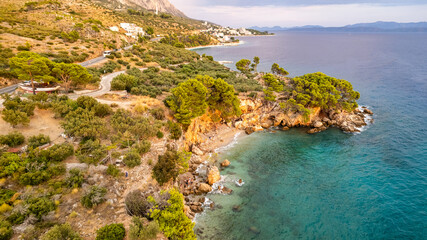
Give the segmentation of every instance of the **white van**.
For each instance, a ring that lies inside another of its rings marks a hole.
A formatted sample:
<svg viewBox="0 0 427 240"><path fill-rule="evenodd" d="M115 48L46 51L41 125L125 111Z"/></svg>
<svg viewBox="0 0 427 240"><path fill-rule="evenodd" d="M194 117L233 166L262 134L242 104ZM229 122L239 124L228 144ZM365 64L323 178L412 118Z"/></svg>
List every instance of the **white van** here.
<svg viewBox="0 0 427 240"><path fill-rule="evenodd" d="M112 51L104 51L103 54L104 57L111 55Z"/></svg>

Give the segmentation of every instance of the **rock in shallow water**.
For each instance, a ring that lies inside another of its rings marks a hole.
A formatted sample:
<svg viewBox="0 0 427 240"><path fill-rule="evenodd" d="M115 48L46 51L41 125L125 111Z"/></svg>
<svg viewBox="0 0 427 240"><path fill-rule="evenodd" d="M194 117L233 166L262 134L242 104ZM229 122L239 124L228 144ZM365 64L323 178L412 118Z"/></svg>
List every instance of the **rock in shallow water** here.
<svg viewBox="0 0 427 240"><path fill-rule="evenodd" d="M217 167L215 166L211 166L213 167L208 167L206 173L207 171L208 181L209 185L212 185L217 182L221 179L220 173Z"/></svg>
<svg viewBox="0 0 427 240"><path fill-rule="evenodd" d="M228 167L230 165L230 161L226 159L227 160L224 160L221 164L222 167Z"/></svg>

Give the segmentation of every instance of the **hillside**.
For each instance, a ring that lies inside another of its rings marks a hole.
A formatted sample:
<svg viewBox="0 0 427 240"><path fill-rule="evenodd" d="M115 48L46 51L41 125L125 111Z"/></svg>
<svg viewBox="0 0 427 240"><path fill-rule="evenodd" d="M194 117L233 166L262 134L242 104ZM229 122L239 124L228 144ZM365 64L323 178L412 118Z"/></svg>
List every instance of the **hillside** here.
<svg viewBox="0 0 427 240"><path fill-rule="evenodd" d="M155 35L175 34L182 35L197 33L199 29L205 28L201 22L194 20L163 13L156 14L143 7L151 8L155 4L151 1L134 1L133 6L131 1L126 1L129 5L121 4L121 8L116 9L114 4L120 4L115 1L65 0L61 1L36 1L30 2L26 0L5 0L0 2L0 44L4 47L9 47L13 49L28 42L31 46L31 51L42 53L57 54L64 51L69 52L73 51L79 54L88 54L88 58L98 56L106 49L113 49L136 42L138 40L125 35L125 31L121 29L117 32L109 29L114 26L118 26L122 23L133 23L144 29L153 28ZM167 1L159 1L159 7L160 11L164 10L179 15L183 15ZM136 2L142 6L135 6ZM71 38L70 34L74 34Z"/></svg>

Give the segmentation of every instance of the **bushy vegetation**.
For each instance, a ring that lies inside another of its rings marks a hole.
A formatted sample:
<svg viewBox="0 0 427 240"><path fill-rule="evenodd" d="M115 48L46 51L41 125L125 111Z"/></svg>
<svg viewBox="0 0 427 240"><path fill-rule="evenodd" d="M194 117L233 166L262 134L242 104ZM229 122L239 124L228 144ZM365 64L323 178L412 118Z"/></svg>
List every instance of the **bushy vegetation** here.
<svg viewBox="0 0 427 240"><path fill-rule="evenodd" d="M111 164L109 165L108 166L108 167L106 171L107 174L114 177L118 177L122 175L123 175L121 171L117 166Z"/></svg>
<svg viewBox="0 0 427 240"><path fill-rule="evenodd" d="M199 34L187 35L179 36L175 34L170 34L161 39L160 43L168 44L178 48L193 47L209 45L212 43L212 39L210 35L208 34L201 33Z"/></svg>
<svg viewBox="0 0 427 240"><path fill-rule="evenodd" d="M34 115L35 104L31 101L26 100L22 100L18 97L11 98L9 95L5 95L5 100L3 104L5 108L2 112L2 119L9 123L14 127L20 124L24 125L28 125L30 121L29 117Z"/></svg>
<svg viewBox="0 0 427 240"><path fill-rule="evenodd" d="M25 138L22 133L15 131L5 135L0 135L0 144L8 145L10 147L14 147L23 144L25 140Z"/></svg>
<svg viewBox="0 0 427 240"><path fill-rule="evenodd" d="M123 161L125 164L127 166L131 168L138 166L141 164L141 157L137 151L132 150L127 153L126 153L124 158Z"/></svg>
<svg viewBox="0 0 427 240"><path fill-rule="evenodd" d="M41 197L43 198L31 198L27 200L27 204L29 204L28 211L32 214L39 220L50 212L54 210L55 210L56 206L55 205L52 201L45 197Z"/></svg>
<svg viewBox="0 0 427 240"><path fill-rule="evenodd" d="M151 216L159 225L165 236L171 239L177 240L180 239L191 240L195 240L196 236L193 231L194 223L185 215L184 210L183 195L179 193L178 189L173 189L169 191L170 197L168 201L167 201L169 205L162 209L157 209L153 210Z"/></svg>
<svg viewBox="0 0 427 240"><path fill-rule="evenodd" d="M182 134L182 130L181 126L177 123L170 121L168 121L168 126L170 133L170 138L174 140L179 140L181 138Z"/></svg>
<svg viewBox="0 0 427 240"><path fill-rule="evenodd" d="M82 162L90 164L96 164L105 157L107 156L107 150L105 146L103 146L99 140L88 140L80 143L80 145L76 153L77 158Z"/></svg>
<svg viewBox="0 0 427 240"><path fill-rule="evenodd" d="M226 119L233 116L237 116L241 114L240 109L240 103L238 99L235 95L234 88L223 80L219 78L217 79L207 76L197 76L196 79L191 79L178 85L179 86L171 90L172 94L166 102L174 113L174 117L181 123L187 125L191 123L191 119L203 115L209 107L210 112L217 119Z"/></svg>
<svg viewBox="0 0 427 240"><path fill-rule="evenodd" d="M41 240L80 240L82 239L78 233L72 229L70 225L68 224L63 224L61 225L56 225L53 227L41 237Z"/></svg>
<svg viewBox="0 0 427 240"><path fill-rule="evenodd" d="M94 111L91 111L87 109L79 108L74 111L68 113L61 125L64 129L65 134L75 137L86 139L95 139L104 136L109 132L105 125L106 124L104 120L96 115Z"/></svg>
<svg viewBox="0 0 427 240"><path fill-rule="evenodd" d="M71 188L80 188L82 185L84 181L84 177L82 173L79 169L71 169L68 176L66 180L66 185Z"/></svg>
<svg viewBox="0 0 427 240"><path fill-rule="evenodd" d="M91 208L106 201L105 194L106 196L107 191L105 188L97 186L92 186L85 194L81 199L81 203L84 207L89 208Z"/></svg>
<svg viewBox="0 0 427 240"><path fill-rule="evenodd" d="M8 221L2 220L0 222L0 239L3 240L8 240L12 238L13 232L12 226Z"/></svg>
<svg viewBox="0 0 427 240"><path fill-rule="evenodd" d="M155 221L151 221L146 224L143 223L148 221L145 220L134 216L132 219L132 223L130 226L129 235L129 239L132 240L149 240L156 239L157 234L160 232L159 224Z"/></svg>
<svg viewBox="0 0 427 240"><path fill-rule="evenodd" d="M155 205L148 194L144 193L139 190L134 190L127 195L125 199L126 209L129 215L134 216L150 218L150 215Z"/></svg>
<svg viewBox="0 0 427 240"><path fill-rule="evenodd" d="M125 229L123 225L124 224L109 224L97 230L97 233L96 240L123 240L125 236Z"/></svg>
<svg viewBox="0 0 427 240"><path fill-rule="evenodd" d="M28 147L33 149L50 143L51 141L49 136L43 134L39 134L39 135L29 137L28 140Z"/></svg>
<svg viewBox="0 0 427 240"><path fill-rule="evenodd" d="M358 92L354 91L352 85L347 81L331 77L321 73L314 73L294 78L293 79L294 87L290 98L285 106L289 108L300 107L319 107L324 110L329 109L343 109L349 111L351 111L358 107L356 100L360 99L360 95Z"/></svg>
<svg viewBox="0 0 427 240"><path fill-rule="evenodd" d="M157 164L153 167L153 179L154 177L161 186L166 183L172 179L174 182L178 175L184 173L188 168L188 162L191 156L191 153L183 151L179 152L176 150L168 146L168 150L166 151L164 155L159 155Z"/></svg>

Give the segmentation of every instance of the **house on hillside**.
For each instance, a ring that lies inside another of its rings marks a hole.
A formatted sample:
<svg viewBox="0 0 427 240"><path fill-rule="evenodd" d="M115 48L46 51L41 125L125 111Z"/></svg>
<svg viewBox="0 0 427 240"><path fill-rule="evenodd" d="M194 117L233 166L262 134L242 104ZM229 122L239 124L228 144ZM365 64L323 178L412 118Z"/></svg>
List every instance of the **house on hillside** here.
<svg viewBox="0 0 427 240"><path fill-rule="evenodd" d="M145 34L145 33L142 27L140 27L132 23L120 23L120 27L124 29L126 31L125 35L132 38L137 39L139 35L140 36L144 36Z"/></svg>

